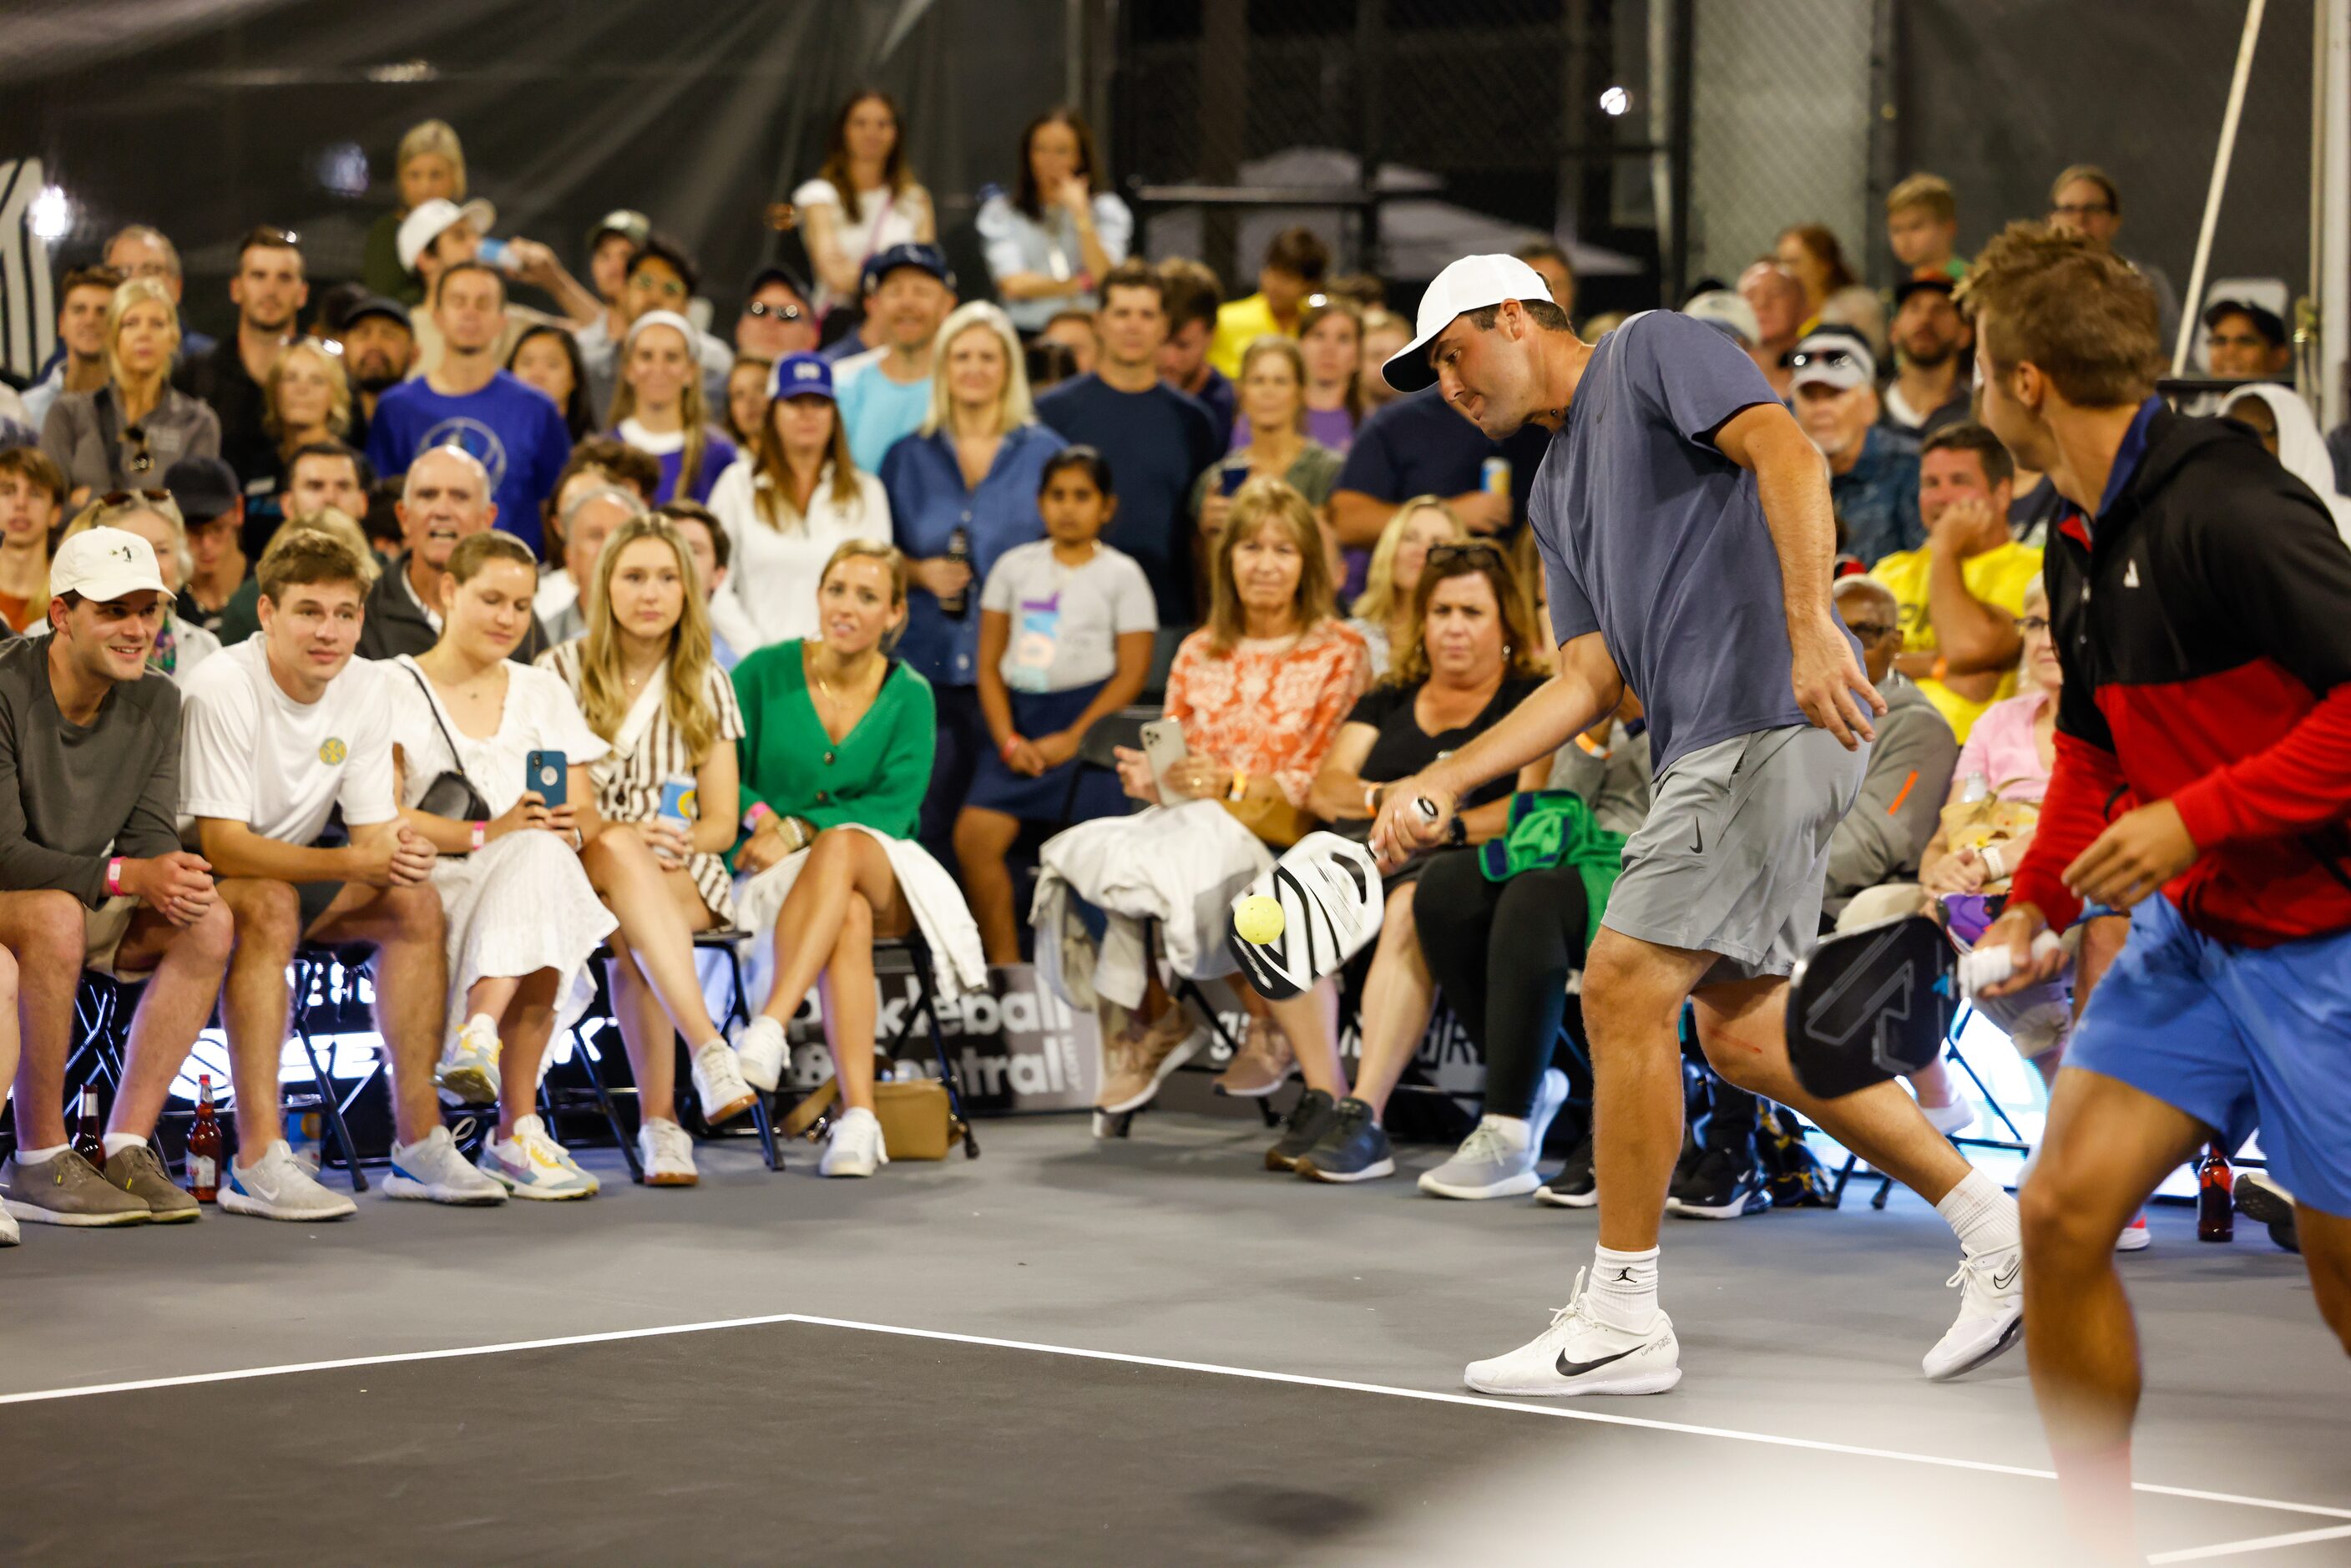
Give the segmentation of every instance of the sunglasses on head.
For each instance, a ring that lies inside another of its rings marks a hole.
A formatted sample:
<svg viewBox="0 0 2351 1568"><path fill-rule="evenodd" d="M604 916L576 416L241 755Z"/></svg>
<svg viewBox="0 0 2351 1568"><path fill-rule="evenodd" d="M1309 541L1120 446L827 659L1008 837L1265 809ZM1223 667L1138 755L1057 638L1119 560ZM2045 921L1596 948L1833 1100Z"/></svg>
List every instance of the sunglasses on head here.
<svg viewBox="0 0 2351 1568"><path fill-rule="evenodd" d="M134 425L124 430L124 439L132 444L133 450L125 465L131 474L144 476L154 467L154 459L149 444L149 437L141 427Z"/></svg>
<svg viewBox="0 0 2351 1568"><path fill-rule="evenodd" d="M755 301L745 307L744 314L754 319L773 319L786 323L801 319L803 313L799 306L789 304L774 305Z"/></svg>
<svg viewBox="0 0 2351 1568"><path fill-rule="evenodd" d="M1487 564L1499 565L1504 559L1501 551L1493 544L1483 542L1447 543L1430 547L1426 557L1427 567L1443 567L1457 562L1465 562L1472 566Z"/></svg>
<svg viewBox="0 0 2351 1568"><path fill-rule="evenodd" d="M1861 361L1851 350L1842 348L1829 348L1819 350L1796 351L1790 356L1788 362L1791 369L1801 369L1815 365L1836 368L1858 367Z"/></svg>

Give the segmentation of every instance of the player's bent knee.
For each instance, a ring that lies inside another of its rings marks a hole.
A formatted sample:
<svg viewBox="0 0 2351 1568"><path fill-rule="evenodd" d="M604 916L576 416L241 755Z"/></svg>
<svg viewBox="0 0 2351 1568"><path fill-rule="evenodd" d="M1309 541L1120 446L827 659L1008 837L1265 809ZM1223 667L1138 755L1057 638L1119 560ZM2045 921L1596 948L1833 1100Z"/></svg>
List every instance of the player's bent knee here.
<svg viewBox="0 0 2351 1568"><path fill-rule="evenodd" d="M2114 1244L2129 1215L2107 1216L2100 1205L2069 1191L2062 1174L2040 1167L2018 1196L2019 1219L2026 1251L2035 1268L2110 1267Z"/></svg>

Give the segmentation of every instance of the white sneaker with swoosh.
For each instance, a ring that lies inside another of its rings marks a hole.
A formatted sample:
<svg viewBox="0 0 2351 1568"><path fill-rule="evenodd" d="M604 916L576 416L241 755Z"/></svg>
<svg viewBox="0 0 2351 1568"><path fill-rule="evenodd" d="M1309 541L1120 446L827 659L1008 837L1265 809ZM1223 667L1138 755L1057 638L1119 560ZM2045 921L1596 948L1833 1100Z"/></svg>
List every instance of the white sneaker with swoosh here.
<svg viewBox="0 0 2351 1568"><path fill-rule="evenodd" d="M601 1189L598 1178L580 1167L566 1150L549 1134L540 1117L535 1115L517 1118L512 1138L501 1141L494 1133L486 1139L476 1167L516 1197L533 1199L559 1200L591 1197Z"/></svg>
<svg viewBox="0 0 2351 1568"><path fill-rule="evenodd" d="M1668 1316L1660 1310L1646 1331L1635 1333L1604 1323L1592 1314L1584 1284L1587 1270L1579 1270L1571 1303L1554 1310L1551 1325L1529 1343L1501 1356L1470 1364L1463 1374L1466 1385L1484 1393L1525 1396L1644 1395L1667 1392L1679 1382L1678 1345Z"/></svg>
<svg viewBox="0 0 2351 1568"><path fill-rule="evenodd" d="M1980 1253L1964 1253L1960 1266L1946 1284L1962 1289L1962 1302L1953 1325L1922 1360L1922 1370L1929 1379L1940 1381L1957 1377L1994 1358L2012 1346L2022 1334L2022 1246L2011 1246Z"/></svg>

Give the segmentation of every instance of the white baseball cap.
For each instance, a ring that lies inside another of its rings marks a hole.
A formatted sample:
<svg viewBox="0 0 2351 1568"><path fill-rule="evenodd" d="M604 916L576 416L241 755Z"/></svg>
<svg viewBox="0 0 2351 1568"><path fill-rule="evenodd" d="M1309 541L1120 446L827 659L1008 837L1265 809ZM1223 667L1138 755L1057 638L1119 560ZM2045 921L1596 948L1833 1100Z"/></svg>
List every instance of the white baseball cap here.
<svg viewBox="0 0 2351 1568"><path fill-rule="evenodd" d="M1711 289L1694 296L1682 308L1683 314L1706 321L1726 331L1746 348L1752 349L1760 345L1761 339L1760 322L1751 306L1738 293L1729 289Z"/></svg>
<svg viewBox="0 0 2351 1568"><path fill-rule="evenodd" d="M167 593L152 546L146 538L124 529L102 526L90 528L62 541L51 563L48 577L51 598L71 591L88 600L110 602L142 591Z"/></svg>
<svg viewBox="0 0 2351 1568"><path fill-rule="evenodd" d="M1427 345L1461 314L1499 305L1505 300L1552 302L1552 297L1545 280L1527 262L1507 255L1475 255L1459 258L1447 266L1429 285L1417 311L1417 336L1384 361L1381 372L1390 386L1403 392L1414 392L1434 383L1437 378L1426 357Z"/></svg>
<svg viewBox="0 0 2351 1568"><path fill-rule="evenodd" d="M461 220L469 223L478 235L486 236L496 223L496 210L489 202L475 197L462 205L438 196L419 204L402 222L396 235L396 255L404 272L415 273L418 257L444 231Z"/></svg>

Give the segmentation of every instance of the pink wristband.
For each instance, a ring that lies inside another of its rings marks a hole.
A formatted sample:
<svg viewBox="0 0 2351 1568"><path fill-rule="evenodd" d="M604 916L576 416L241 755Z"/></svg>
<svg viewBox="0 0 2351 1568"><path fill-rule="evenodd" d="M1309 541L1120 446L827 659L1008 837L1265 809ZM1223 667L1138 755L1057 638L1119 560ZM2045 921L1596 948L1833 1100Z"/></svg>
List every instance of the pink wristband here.
<svg viewBox="0 0 2351 1568"><path fill-rule="evenodd" d="M486 841L486 821L476 821L470 823L470 850L477 852L483 849Z"/></svg>
<svg viewBox="0 0 2351 1568"><path fill-rule="evenodd" d="M764 800L754 804L744 813L743 821L746 833L754 831L764 818L772 813L772 810Z"/></svg>
<svg viewBox="0 0 2351 1568"><path fill-rule="evenodd" d="M121 896L122 893L120 880L124 861L123 857L117 856L110 860L107 868L105 883L106 893L110 897Z"/></svg>

